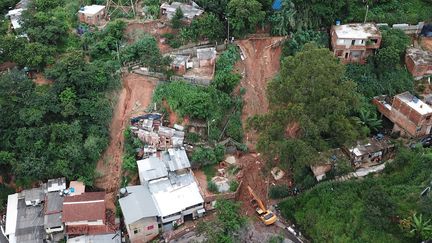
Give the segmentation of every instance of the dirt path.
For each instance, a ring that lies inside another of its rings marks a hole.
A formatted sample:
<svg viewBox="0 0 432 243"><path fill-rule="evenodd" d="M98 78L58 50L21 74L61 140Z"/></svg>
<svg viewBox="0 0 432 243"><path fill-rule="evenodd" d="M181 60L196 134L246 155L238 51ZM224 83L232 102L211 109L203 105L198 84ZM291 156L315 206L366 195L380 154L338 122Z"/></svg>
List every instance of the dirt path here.
<svg viewBox="0 0 432 243"><path fill-rule="evenodd" d="M107 206L111 209L115 209L114 201L117 193L121 177L121 168L123 153L123 148L124 138L123 134L129 123L129 118L135 115L142 114L149 105L152 97L153 91L157 84L157 80L145 77L135 74L128 73L123 76L123 88L119 95L117 105L114 111L112 122L110 128L110 136L111 138L109 146L102 156L97 165L97 171L101 176L96 180L95 185L97 188L104 189L107 193Z"/></svg>
<svg viewBox="0 0 432 243"><path fill-rule="evenodd" d="M268 110L268 102L266 98L266 90L267 82L272 79L279 70L280 64L281 47L272 48L270 45L282 39L282 37L269 37L267 38L260 38L241 40L237 42L246 58L237 68L244 69L240 72L244 72L244 76L241 82L241 86L247 90L244 96L244 105L242 115L243 124L245 125L248 117L258 114L265 114ZM253 151L257 140L257 135L247 130L245 135L247 147Z"/></svg>

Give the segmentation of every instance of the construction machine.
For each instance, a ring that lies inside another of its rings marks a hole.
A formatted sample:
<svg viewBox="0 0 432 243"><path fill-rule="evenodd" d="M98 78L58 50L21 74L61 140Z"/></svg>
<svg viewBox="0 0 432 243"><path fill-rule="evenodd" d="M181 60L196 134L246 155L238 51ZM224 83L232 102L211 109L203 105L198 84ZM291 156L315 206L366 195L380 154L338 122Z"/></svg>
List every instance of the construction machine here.
<svg viewBox="0 0 432 243"><path fill-rule="evenodd" d="M248 186L248 190L252 198L251 202L254 208L255 206L256 210L257 214L258 212L258 216L262 222L266 225L271 225L276 222L278 218L277 217L274 213L266 208L264 204L259 197L255 194L253 190Z"/></svg>

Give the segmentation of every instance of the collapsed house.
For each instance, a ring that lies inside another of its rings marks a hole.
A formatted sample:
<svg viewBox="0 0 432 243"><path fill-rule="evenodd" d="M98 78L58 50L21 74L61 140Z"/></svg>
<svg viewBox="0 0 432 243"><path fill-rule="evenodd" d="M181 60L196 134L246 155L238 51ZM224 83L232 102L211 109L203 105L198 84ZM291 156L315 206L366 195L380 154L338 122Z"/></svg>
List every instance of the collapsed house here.
<svg viewBox="0 0 432 243"><path fill-rule="evenodd" d="M204 12L205 11L194 2L192 0L191 4L182 3L178 2L173 2L170 4L165 2L160 6L161 12L161 14L165 16L170 20L172 19L175 14L176 10L179 8L182 10L184 18L188 20L192 20L197 17L203 14Z"/></svg>
<svg viewBox="0 0 432 243"><path fill-rule="evenodd" d="M432 123L432 108L427 104L413 95L409 92L404 92L393 97L392 99L385 95L374 97L373 102L377 107L379 112L386 117L392 122L394 123L393 132L397 132L404 136L411 137L419 137L427 135L431 133Z"/></svg>
<svg viewBox="0 0 432 243"><path fill-rule="evenodd" d="M154 156L137 162L141 185L125 187L121 191L121 197L119 201L128 233L131 242L147 242L156 237L159 233L159 229L162 231L183 223L185 218L189 218L193 219L202 216L204 212L204 201L201 194L190 167L190 163L188 158L184 149L175 149L171 148L166 152L162 152L158 158Z"/></svg>
<svg viewBox="0 0 432 243"><path fill-rule="evenodd" d="M355 168L364 167L362 168L373 166L381 163L388 159L392 156L395 149L395 145L391 142L389 138L379 135L372 138L368 138L366 142L358 142L356 146L349 148L344 147L343 150L349 158L352 164Z"/></svg>
<svg viewBox="0 0 432 243"><path fill-rule="evenodd" d="M405 61L407 68L412 75L415 79L420 79L424 77L431 76L432 74L432 52L418 48L409 48L406 50Z"/></svg>
<svg viewBox="0 0 432 243"><path fill-rule="evenodd" d="M334 55L338 58L344 63L359 63L363 64L366 62L366 58L375 52L380 46L382 37L380 32L378 28L375 24L369 23L355 23L351 24L341 25L336 25L332 26L331 31L331 44Z"/></svg>
<svg viewBox="0 0 432 243"><path fill-rule="evenodd" d="M12 27L15 31L16 30L21 28L21 16L23 11L27 10L28 7L30 3L30 0L21 0L16 4L14 9L7 11L9 12L5 15L11 20Z"/></svg>

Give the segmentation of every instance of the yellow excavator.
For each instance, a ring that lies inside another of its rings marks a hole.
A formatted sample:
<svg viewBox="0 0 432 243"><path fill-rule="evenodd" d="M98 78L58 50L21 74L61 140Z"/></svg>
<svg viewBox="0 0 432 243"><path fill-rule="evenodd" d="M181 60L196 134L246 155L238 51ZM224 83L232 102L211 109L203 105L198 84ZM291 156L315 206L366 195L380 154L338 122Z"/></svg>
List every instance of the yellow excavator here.
<svg viewBox="0 0 432 243"><path fill-rule="evenodd" d="M265 208L264 204L260 199L248 185L248 190L252 198L251 202L254 208L255 206L256 210L257 214L258 212L258 216L262 222L266 225L271 225L276 222L278 218L277 217L273 212Z"/></svg>

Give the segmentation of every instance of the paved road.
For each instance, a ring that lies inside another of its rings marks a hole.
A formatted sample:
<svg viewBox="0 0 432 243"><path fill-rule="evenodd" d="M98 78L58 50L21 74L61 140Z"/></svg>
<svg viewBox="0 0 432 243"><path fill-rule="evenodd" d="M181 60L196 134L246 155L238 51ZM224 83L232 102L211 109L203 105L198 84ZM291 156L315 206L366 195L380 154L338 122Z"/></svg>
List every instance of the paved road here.
<svg viewBox="0 0 432 243"><path fill-rule="evenodd" d="M300 240L293 234L286 229L287 226L281 222L280 221L276 221L275 226L279 227L285 230L286 231L286 235L289 239L290 240L295 243L302 243L304 242Z"/></svg>

